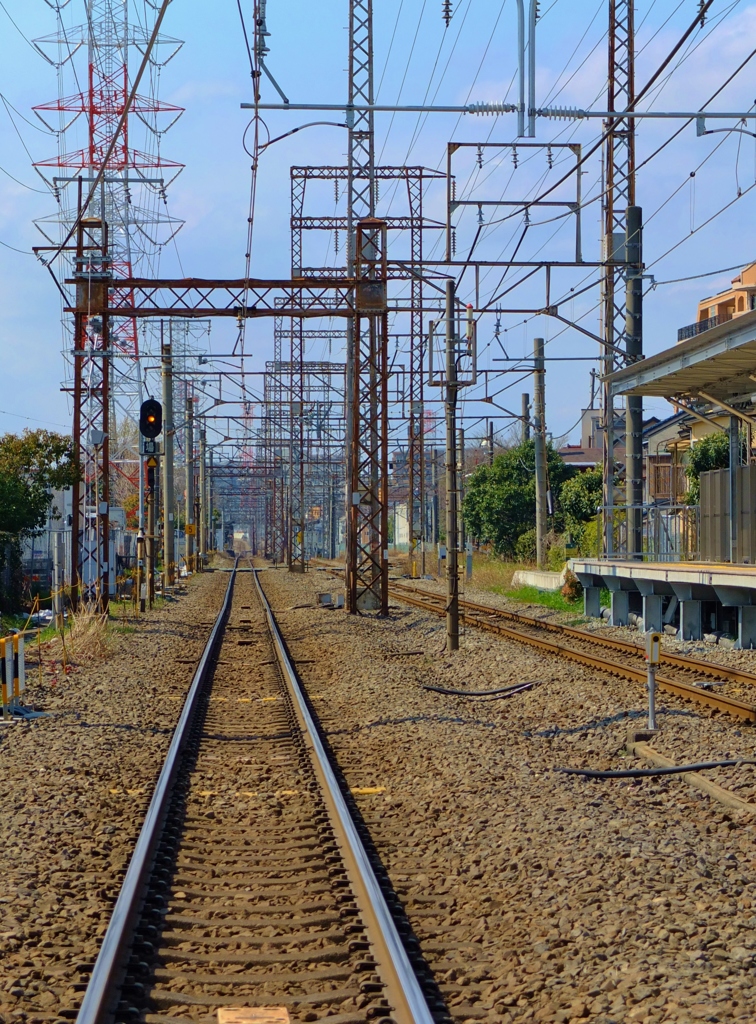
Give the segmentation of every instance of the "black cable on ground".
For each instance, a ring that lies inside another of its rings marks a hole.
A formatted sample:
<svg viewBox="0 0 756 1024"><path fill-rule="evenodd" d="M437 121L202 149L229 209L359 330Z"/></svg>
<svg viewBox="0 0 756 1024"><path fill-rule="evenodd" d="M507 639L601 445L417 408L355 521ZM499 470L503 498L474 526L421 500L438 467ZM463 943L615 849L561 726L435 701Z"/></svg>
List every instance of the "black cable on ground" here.
<svg viewBox="0 0 756 1024"><path fill-rule="evenodd" d="M468 697L505 696L513 694L537 684L541 680L536 680L515 684L507 687L483 691L469 691L450 689L424 684L423 689L447 695L451 695Z"/></svg>
<svg viewBox="0 0 756 1024"><path fill-rule="evenodd" d="M711 762L705 762L680 766L664 767L658 767L647 769L633 769L610 771L601 771L585 769L563 768L554 768L556 772L594 779L639 778L679 774L723 767L730 767L756 763L753 759L733 759Z"/></svg>

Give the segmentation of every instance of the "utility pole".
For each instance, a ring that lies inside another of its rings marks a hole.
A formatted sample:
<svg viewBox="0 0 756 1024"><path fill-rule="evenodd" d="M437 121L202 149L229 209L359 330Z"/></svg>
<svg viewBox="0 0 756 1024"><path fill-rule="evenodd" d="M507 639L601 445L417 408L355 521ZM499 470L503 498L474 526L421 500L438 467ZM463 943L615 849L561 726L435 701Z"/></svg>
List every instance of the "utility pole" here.
<svg viewBox="0 0 756 1024"><path fill-rule="evenodd" d="M643 403L642 396L626 396L626 494L628 533L628 554L633 558L642 558L643 449L642 444L643 420ZM627 265L626 288L626 350L630 361L634 362L643 358L643 344L642 239L642 212L639 206L630 206L627 210L627 228L626 251Z"/></svg>
<svg viewBox="0 0 756 1024"><path fill-rule="evenodd" d="M195 538L192 534L196 530L194 472L194 402L190 393L186 399L185 416L186 420L185 441L186 509L186 528L185 532L186 542L187 572L195 572L194 552L195 548ZM192 532L187 527L193 527Z"/></svg>
<svg viewBox="0 0 756 1024"><path fill-rule="evenodd" d="M199 476L198 495L199 499L198 554L198 571L203 570L205 565L207 536L207 503L206 480L206 431L203 425L200 429L199 438Z"/></svg>
<svg viewBox="0 0 756 1024"><path fill-rule="evenodd" d="M489 450L488 455L489 465L493 467L494 459L494 427L493 420L490 420L488 430L488 442Z"/></svg>
<svg viewBox="0 0 756 1024"><path fill-rule="evenodd" d="M208 553L216 550L215 540L214 505L214 475L213 471L214 453L211 448L208 457L209 466L208 464L206 484L208 492L207 497L207 529L208 533L207 544Z"/></svg>
<svg viewBox="0 0 756 1024"><path fill-rule="evenodd" d="M545 377L544 340L537 337L534 341L534 410L535 432L535 473L536 495L536 549L538 569L545 569L545 538L547 530L547 473L545 431Z"/></svg>
<svg viewBox="0 0 756 1024"><path fill-rule="evenodd" d="M156 460L153 456L148 459L147 466L147 526L146 549L147 594L149 609L153 607L155 595L155 586L154 582L155 572L155 554L156 550L155 523Z"/></svg>
<svg viewBox="0 0 756 1024"><path fill-rule="evenodd" d="M531 413L530 406L530 395L523 392L521 402L522 439L523 444L530 440L530 417Z"/></svg>
<svg viewBox="0 0 756 1024"><path fill-rule="evenodd" d="M138 531L136 548L137 552L136 598L138 603L137 605L139 612L145 613L145 596L147 588L145 580L145 540L144 531L141 526Z"/></svg>
<svg viewBox="0 0 756 1024"><path fill-rule="evenodd" d="M740 445L739 441L740 421L737 416L729 416L729 466L730 530L729 545L730 563L734 565L739 560L739 531L738 527L739 513L737 499L738 493L737 480L740 463Z"/></svg>
<svg viewBox="0 0 756 1024"><path fill-rule="evenodd" d="M431 469L431 541L434 547L438 546L439 538L439 505L438 482L437 450L434 445L432 450Z"/></svg>
<svg viewBox="0 0 756 1024"><path fill-rule="evenodd" d="M304 373L304 353L305 345L303 320L291 320L290 377L290 501L289 516L290 520L288 562L289 572L303 573L305 569L305 478Z"/></svg>
<svg viewBox="0 0 756 1024"><path fill-rule="evenodd" d="M458 461L458 551L464 556L466 548L465 537L465 530L463 510L465 489L464 477L465 465L465 433L464 428L459 428L457 432L458 446L457 456Z"/></svg>
<svg viewBox="0 0 756 1024"><path fill-rule="evenodd" d="M64 628L64 602L63 598L64 582L64 571L65 555L64 536L62 531L57 530L52 535L54 543L53 552L54 559L53 570L53 596L52 603L55 627L58 631L63 632Z"/></svg>
<svg viewBox="0 0 756 1024"><path fill-rule="evenodd" d="M449 278L446 283L446 389L445 400L446 422L446 531L447 553L446 561L447 581L447 610L446 617L447 637L446 650L454 651L459 649L459 587L458 564L458 494L456 438L457 370L455 315L455 281Z"/></svg>
<svg viewBox="0 0 756 1024"><path fill-rule="evenodd" d="M163 416L163 460L162 464L163 476L163 525L164 579L166 585L171 586L175 583L175 549L174 508L175 504L174 487L174 436L173 403L172 348L172 338L169 334L169 341L162 344L162 394ZM161 322L161 336L164 330ZM169 332L172 328L169 320Z"/></svg>

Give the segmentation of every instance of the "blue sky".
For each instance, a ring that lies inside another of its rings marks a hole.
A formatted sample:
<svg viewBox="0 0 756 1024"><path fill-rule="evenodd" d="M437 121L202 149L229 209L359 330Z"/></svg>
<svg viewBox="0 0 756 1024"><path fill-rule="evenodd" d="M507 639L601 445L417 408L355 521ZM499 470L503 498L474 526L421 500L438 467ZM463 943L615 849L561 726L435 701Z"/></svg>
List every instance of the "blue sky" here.
<svg viewBox="0 0 756 1024"><path fill-rule="evenodd" d="M63 370L59 299L49 273L27 252L42 239L32 221L53 212L56 205L30 164L56 152L56 140L26 123L33 105L57 96L56 72L24 40L53 33L54 17L44 0L6 0L0 12L3 46L0 92L19 114L0 104L0 270L4 296L0 309L0 431L39 425L63 428L71 421L68 397L59 391ZM187 110L162 143L164 154L187 165L169 191L169 211L187 223L160 259L161 274L243 277L251 164L240 143L249 116L239 105L251 99L251 81L235 0L173 0L164 23L165 33L186 40L182 50L161 72L160 97ZM750 229L756 192L756 154L753 137L721 133L699 138L691 126L639 171L637 200L645 211L645 260L656 281L685 280L649 291L645 307L645 351L650 354L675 342L677 328L694 320L698 298L725 287L734 272L692 281L691 276L746 263L754 258ZM515 100L515 0L455 0L451 26L445 29L438 0L383 0L375 5L375 67L379 101L461 103L471 100ZM346 0L268 0L269 66L291 100L338 102L346 96ZM538 104L601 108L605 76L606 0L543 0L536 60ZM342 164L347 134L340 128L317 126L272 146L261 159L255 215L252 272L261 278L289 275L289 165ZM750 51L756 25L756 6L743 2L716 2L708 21L647 100L653 109L696 110ZM383 163L443 167L448 140L506 143L514 140L515 120L450 115L376 115L376 151ZM545 336L551 358L596 356L596 343L547 318L502 313L481 320L478 339L485 358L528 355L534 336ZM484 169L475 166L475 152L459 168L459 192L473 199L530 197L535 186L552 182L561 165L549 171L545 152L519 155L516 169L509 151L486 151ZM695 0L662 4L644 0L637 6L637 83L644 84L696 14ZM589 395L589 361L548 363L548 427L556 437L571 429ZM586 268L555 275L552 294L567 296L562 313L598 333L598 288L570 301L570 290L595 279ZM529 227L520 252L566 258L574 242L566 219ZM475 251L483 258L510 253L523 228L521 217L486 227ZM538 119L536 142L593 142L601 125ZM750 64L711 106L721 110L748 110L756 95ZM643 162L681 123L646 120L638 126L638 161ZM246 343L251 368L260 370L271 353L271 326L258 320L249 326ZM596 260L599 252L599 203L591 202L583 209L583 257ZM271 112L264 117L272 137L313 118L293 112ZM331 237L308 239L311 262L338 262ZM525 284L509 297L517 308L543 303L543 285ZM474 208L458 221L457 254L465 252L478 226ZM600 171L598 157L586 164L584 198L596 197ZM506 407L519 409L519 391L533 389L521 380L496 398ZM219 352L234 335L233 325L214 324L211 344ZM443 188L426 196L426 213L444 219ZM401 196L385 191L378 212L401 213ZM314 196L325 215L336 209L332 195ZM82 21L83 0L71 0L74 21ZM499 273L482 280L483 291L497 284ZM264 98L276 100L271 86L263 83ZM251 23L251 2L241 6ZM485 209L486 220L502 216Z"/></svg>

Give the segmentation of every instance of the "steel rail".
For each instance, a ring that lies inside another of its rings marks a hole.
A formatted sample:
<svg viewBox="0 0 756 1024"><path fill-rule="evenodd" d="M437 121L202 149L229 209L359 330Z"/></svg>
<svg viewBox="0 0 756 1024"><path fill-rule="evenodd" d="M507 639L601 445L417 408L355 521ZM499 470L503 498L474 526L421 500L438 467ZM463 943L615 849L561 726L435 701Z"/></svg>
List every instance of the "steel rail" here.
<svg viewBox="0 0 756 1024"><path fill-rule="evenodd" d="M198 697L207 680L208 670L221 638L230 607L236 572L236 565L230 576L224 601L194 675L162 769L104 937L75 1024L105 1024L114 1018L134 928L136 924L174 786L179 759L188 739Z"/></svg>
<svg viewBox="0 0 756 1024"><path fill-rule="evenodd" d="M583 629L546 621L535 617L465 600L461 604L473 611L519 622L581 640L589 640L594 644L640 656L644 654L643 648L633 642L616 638L603 637ZM718 678L725 676L730 681L756 685L756 674L734 667L723 666L686 655L678 655L671 652L661 652L660 663Z"/></svg>
<svg viewBox="0 0 756 1024"><path fill-rule="evenodd" d="M470 601L460 601L460 606L482 614L490 614L497 617L590 642L594 644L640 656L644 654L643 648L633 642L617 638L604 637L590 631L548 621L520 612L516 612ZM726 677L727 681L756 685L756 674L731 666L724 666L687 655L679 655L672 652L663 651L660 656L660 663L718 678ZM418 595L428 595L435 600L440 600L439 595L395 582L394 588Z"/></svg>
<svg viewBox="0 0 756 1024"><path fill-rule="evenodd" d="M260 584L258 570L253 577L264 608L281 669L293 701L305 744L311 755L314 769L322 787L323 796L367 932L392 1011L392 1015L398 1024L433 1024L434 1020L424 996L348 807L308 706L268 600Z"/></svg>
<svg viewBox="0 0 756 1024"><path fill-rule="evenodd" d="M643 684L648 680L646 666L638 667L579 650L544 637L538 637L478 616L469 614L470 602L459 602L464 623L534 647L586 666ZM744 720L756 721L756 705L721 694L717 694L669 677L657 674L656 683L659 688L676 695L729 713ZM444 599L438 595L393 585L390 592L401 601L441 616L445 614ZM715 666L692 659L689 667L699 669L701 664L705 664L708 670L726 679L729 671L724 667ZM635 645L622 641L615 642L601 637L602 646L616 646L622 653L629 647L636 653L643 653ZM594 642L593 634L586 631L572 630L582 642ZM489 606L477 605L488 615L499 616L500 610ZM543 625L540 620L531 619L526 625ZM515 613L503 613L501 617L513 617ZM741 677L731 681L742 681Z"/></svg>

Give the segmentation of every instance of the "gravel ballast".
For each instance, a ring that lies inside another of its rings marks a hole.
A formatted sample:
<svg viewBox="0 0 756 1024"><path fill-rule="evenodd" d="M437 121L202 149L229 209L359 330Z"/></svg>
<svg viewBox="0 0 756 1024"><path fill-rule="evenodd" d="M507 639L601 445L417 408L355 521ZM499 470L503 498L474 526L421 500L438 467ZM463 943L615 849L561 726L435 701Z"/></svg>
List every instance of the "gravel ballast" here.
<svg viewBox="0 0 756 1024"><path fill-rule="evenodd" d="M549 656L514 642L468 631L457 654L445 653L443 620L392 601L391 618L383 620L315 607L316 591L339 591L339 582L314 570L303 578L270 569L260 576L349 786L365 791L356 799L444 995L458 1020L569 1022L752 1021L756 1016L756 1000L750 980L756 956L756 884L753 880L753 823L751 815L726 809L676 778L590 782L556 773L556 767L620 768L649 766L626 752L628 727L645 725L643 688ZM753 729L724 715L664 694L659 699L660 732L652 745L678 763L753 756ZM535 679L535 687L504 700L471 699L425 691L423 685L482 690ZM704 773L749 801L756 801L756 774L747 766Z"/></svg>
<svg viewBox="0 0 756 1024"><path fill-rule="evenodd" d="M29 724L14 724L0 729L0 928L0 1020L28 1023L72 1019L81 999L86 973L94 960L194 670L216 616L229 577L223 573L208 573L192 579L186 595L150 613L135 626L111 626L107 655L56 681L47 672L40 686L35 668L29 668L28 699L43 707L48 716Z"/></svg>

